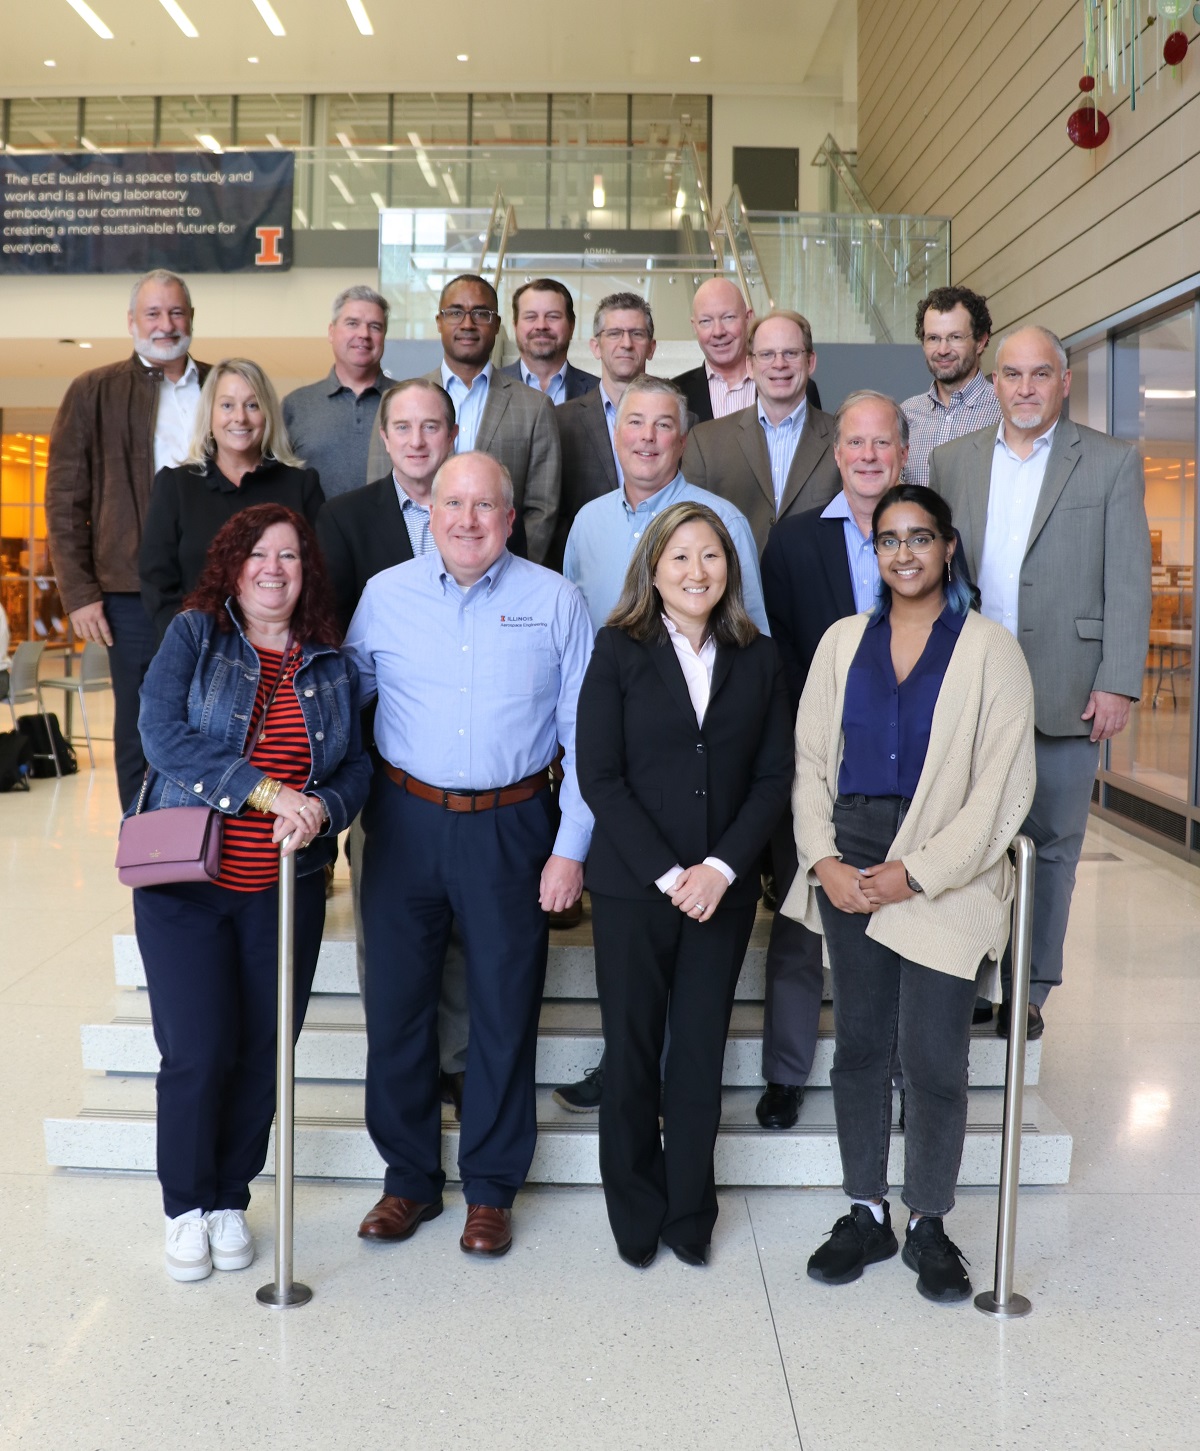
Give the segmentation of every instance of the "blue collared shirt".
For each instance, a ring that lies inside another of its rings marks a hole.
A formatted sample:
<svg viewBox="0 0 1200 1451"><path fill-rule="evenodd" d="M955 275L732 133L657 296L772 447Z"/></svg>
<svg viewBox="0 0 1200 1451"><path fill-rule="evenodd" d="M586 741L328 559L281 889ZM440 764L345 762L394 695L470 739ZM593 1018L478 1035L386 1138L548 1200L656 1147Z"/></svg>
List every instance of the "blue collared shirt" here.
<svg viewBox="0 0 1200 1451"><path fill-rule="evenodd" d="M864 613L873 609L878 599L880 576L871 536L863 536L850 510L849 502L843 489L822 511L821 518L842 518L847 559L857 612Z"/></svg>
<svg viewBox="0 0 1200 1451"><path fill-rule="evenodd" d="M766 438L770 463L776 510L780 508L794 456L806 419L806 400L803 396L797 408L777 425L770 423L759 400L758 407L758 417Z"/></svg>
<svg viewBox="0 0 1200 1451"><path fill-rule="evenodd" d="M612 451L618 486L622 486L624 481L623 470L615 448L615 427L617 406L610 398L601 382L599 390L603 404L604 414Z"/></svg>
<svg viewBox="0 0 1200 1451"><path fill-rule="evenodd" d="M479 582L461 590L435 551L380 572L368 581L350 625L344 648L359 670L362 702L378 697L374 739L384 759L429 785L452 790L484 790L506 786L547 768L562 744L564 777L559 794L562 817L554 850L559 855L582 862L589 847L593 820L578 791L575 766L576 701L591 652L593 633L580 593L558 574L504 552Z"/></svg>
<svg viewBox="0 0 1200 1451"><path fill-rule="evenodd" d="M401 510L402 518L406 528L414 556L418 557L428 553L435 548L431 532L431 520L429 508L414 501L407 493L397 477L393 468L393 480Z"/></svg>
<svg viewBox="0 0 1200 1451"><path fill-rule="evenodd" d="M490 360L469 386L453 372L444 359L441 365L442 382L455 406L458 431L455 447L455 453L464 453L474 450L477 433L485 406L492 373L492 365Z"/></svg>
<svg viewBox="0 0 1200 1451"><path fill-rule="evenodd" d="M629 563L646 527L657 514L674 503L683 501L703 504L713 510L727 526L741 563L744 605L750 617L764 634L770 634L763 600L757 548L746 517L728 501L688 483L680 472L671 483L633 508L630 504L623 486L587 503L576 516L565 545L563 574L580 588L593 624L597 629L604 625L620 597Z"/></svg>
<svg viewBox="0 0 1200 1451"><path fill-rule="evenodd" d="M565 361L560 370L551 377L549 385L543 392L556 407L566 401L566 383L567 365ZM525 384L539 392L543 391L539 379L527 367L523 359L520 362L520 377Z"/></svg>
<svg viewBox="0 0 1200 1451"><path fill-rule="evenodd" d="M950 659L966 618L945 607L935 623L919 660L902 683L897 682L891 656L890 612L882 611L870 620L848 672L842 719L844 750L838 780L838 793L913 798L925 763L934 711Z"/></svg>

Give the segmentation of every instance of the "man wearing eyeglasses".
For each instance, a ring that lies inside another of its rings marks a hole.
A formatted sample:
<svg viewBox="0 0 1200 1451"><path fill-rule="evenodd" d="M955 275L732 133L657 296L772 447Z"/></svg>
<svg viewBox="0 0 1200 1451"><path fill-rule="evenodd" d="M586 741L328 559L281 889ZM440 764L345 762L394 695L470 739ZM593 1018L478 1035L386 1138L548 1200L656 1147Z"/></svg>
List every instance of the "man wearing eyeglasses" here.
<svg viewBox="0 0 1200 1451"><path fill-rule="evenodd" d="M556 410L562 450L562 484L559 513L553 543L544 563L561 571L566 540L578 511L588 502L618 488L624 480L613 439L617 409L630 381L643 373L655 351L654 322L650 307L642 297L629 291L604 296L595 310L590 348L601 367L599 386Z"/></svg>
<svg viewBox="0 0 1200 1451"><path fill-rule="evenodd" d="M749 520L760 555L770 531L778 520L827 503L837 492L840 481L833 453L833 419L809 402L806 390L817 361L808 320L798 313L781 310L753 321L749 330L749 356L756 397L749 406L729 416L698 425L689 436L682 469L688 481L731 501Z"/></svg>
<svg viewBox="0 0 1200 1451"><path fill-rule="evenodd" d="M703 364L672 379L684 394L698 423L723 418L752 405L755 400L755 386L748 358L748 335L754 316L738 287L727 278L710 278L695 291L691 313L691 325L704 357ZM805 388L809 404L819 409L822 401L811 375Z"/></svg>
<svg viewBox="0 0 1200 1451"><path fill-rule="evenodd" d="M560 448L554 406L548 397L494 368L491 359L501 323L497 295L491 284L475 274L461 274L445 284L435 319L443 348L442 364L425 376L447 390L455 406L459 429L455 453L485 452L504 466L512 479L516 512L524 521L529 560L542 564L551 545L560 498ZM373 448L372 460L380 462L379 475L387 471L387 458Z"/></svg>
<svg viewBox="0 0 1200 1451"><path fill-rule="evenodd" d="M827 629L839 619L873 608L880 578L872 546L872 515L877 500L900 479L907 455L908 425L901 408L890 396L862 390L846 397L832 423L832 450L841 489L827 505L786 518L771 531L762 559L763 592L771 631L781 655L793 710L797 708L817 646ZM820 938L778 911L773 918L766 965L762 1073L767 1085L755 1111L764 1128L787 1129L796 1123L815 1052L823 984ZM783 901L798 869L790 812L786 813L771 842L779 899Z"/></svg>
<svg viewBox="0 0 1200 1451"><path fill-rule="evenodd" d="M991 382L981 370L981 361L989 341L992 323L985 298L965 287L936 288L918 304L916 330L933 381L926 392L906 398L901 405L910 425L910 447L904 475L907 482L924 485L929 484L929 456L934 447L982 428L995 428L1000 420L1000 406Z"/></svg>

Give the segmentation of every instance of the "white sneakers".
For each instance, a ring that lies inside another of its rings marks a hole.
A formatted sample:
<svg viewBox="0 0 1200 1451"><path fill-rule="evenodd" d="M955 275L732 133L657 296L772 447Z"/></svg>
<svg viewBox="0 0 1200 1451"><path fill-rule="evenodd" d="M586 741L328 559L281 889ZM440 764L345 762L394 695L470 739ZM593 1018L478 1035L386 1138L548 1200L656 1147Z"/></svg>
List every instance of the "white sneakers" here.
<svg viewBox="0 0 1200 1451"><path fill-rule="evenodd" d="M168 1275L176 1281L189 1282L208 1278L214 1267L220 1270L236 1270L246 1268L254 1258L255 1248L243 1211L234 1209L217 1210L206 1213L196 1208L166 1222L165 1264Z"/></svg>

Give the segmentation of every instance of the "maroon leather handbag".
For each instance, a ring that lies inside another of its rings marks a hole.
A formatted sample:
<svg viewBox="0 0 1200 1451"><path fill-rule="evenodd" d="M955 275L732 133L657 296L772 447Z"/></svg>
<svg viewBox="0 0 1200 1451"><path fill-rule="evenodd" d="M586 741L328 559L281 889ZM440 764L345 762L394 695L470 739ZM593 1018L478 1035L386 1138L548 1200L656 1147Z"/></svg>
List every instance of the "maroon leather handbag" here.
<svg viewBox="0 0 1200 1451"><path fill-rule="evenodd" d="M219 876L223 826L222 814L214 808L174 807L142 812L150 775L147 767L134 816L122 820L115 863L120 883L133 888L175 883L212 881ZM289 631L281 666L243 754L249 759L262 732L276 689L285 674L294 639Z"/></svg>

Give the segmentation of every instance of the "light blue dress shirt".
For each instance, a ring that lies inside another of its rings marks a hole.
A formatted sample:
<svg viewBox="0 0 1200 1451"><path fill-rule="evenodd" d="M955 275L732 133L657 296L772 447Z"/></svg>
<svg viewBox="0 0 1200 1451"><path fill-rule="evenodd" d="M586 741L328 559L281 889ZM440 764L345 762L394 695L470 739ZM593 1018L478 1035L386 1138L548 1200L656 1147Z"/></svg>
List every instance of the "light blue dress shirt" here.
<svg viewBox="0 0 1200 1451"><path fill-rule="evenodd" d="M599 390L603 405L605 419L608 431L613 457L616 474L619 486L623 485L624 480L622 467L615 448L615 428L617 405L609 398L602 381Z"/></svg>
<svg viewBox="0 0 1200 1451"><path fill-rule="evenodd" d="M758 404L758 417L765 434L768 450L776 509L777 514L781 504L797 446L806 420L806 399L802 398L797 408L777 425L771 423L766 416L760 400Z"/></svg>
<svg viewBox="0 0 1200 1451"><path fill-rule="evenodd" d="M591 653L593 633L580 592L555 572L503 552L488 572L467 590L460 589L435 551L380 572L367 582L343 646L359 670L363 704L378 696L374 739L384 759L429 785L451 790L485 790L507 786L547 767L562 744L564 777L559 795L562 817L554 850L559 855L582 862L590 844L592 818L580 795L575 771L575 725L578 694Z"/></svg>
<svg viewBox="0 0 1200 1451"><path fill-rule="evenodd" d="M680 472L670 484L633 508L623 486L587 503L577 514L565 546L563 574L579 587L595 629L603 627L621 595L629 563L640 538L653 518L669 505L682 501L702 504L713 510L726 525L741 562L744 605L750 617L764 634L770 634L762 594L758 552L747 518L728 501L688 483Z"/></svg>
<svg viewBox="0 0 1200 1451"><path fill-rule="evenodd" d="M407 493L397 478L393 469L393 480L402 514L414 556L421 556L434 549L431 531L431 521L429 509L413 500Z"/></svg>
<svg viewBox="0 0 1200 1451"><path fill-rule="evenodd" d="M845 546L857 613L868 612L874 608L879 594L880 573L870 534L863 536L850 510L849 502L843 489L822 512L821 518L839 518L843 520Z"/></svg>
<svg viewBox="0 0 1200 1451"><path fill-rule="evenodd" d="M468 387L449 367L444 359L441 365L442 383L454 403L459 433L455 444L455 453L463 453L474 450L477 433L486 402L493 364L489 361Z"/></svg>
<svg viewBox="0 0 1200 1451"><path fill-rule="evenodd" d="M544 390L545 394L556 407L566 401L566 374L568 365L565 361L562 368L551 377L549 387ZM536 391L543 392L540 381L528 368L522 359L520 365L520 375L523 382Z"/></svg>
<svg viewBox="0 0 1200 1451"><path fill-rule="evenodd" d="M1021 570L1026 552L1033 518L1039 500L1057 423L1034 441L1030 455L1023 460L1008 446L1002 422L995 440L984 538L980 560L978 584L981 595L981 613L1017 635Z"/></svg>

